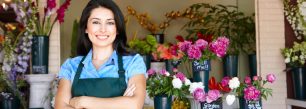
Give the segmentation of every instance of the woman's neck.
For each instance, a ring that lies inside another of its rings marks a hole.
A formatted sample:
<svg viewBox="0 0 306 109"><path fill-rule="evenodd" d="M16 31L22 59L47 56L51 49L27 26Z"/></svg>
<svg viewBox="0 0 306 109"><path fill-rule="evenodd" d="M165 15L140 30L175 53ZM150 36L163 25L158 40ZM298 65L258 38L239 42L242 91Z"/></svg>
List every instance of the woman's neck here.
<svg viewBox="0 0 306 109"><path fill-rule="evenodd" d="M93 46L92 54L93 52L92 56L92 60L106 60L110 57L111 57L112 54L114 50L112 46L108 47L97 47Z"/></svg>

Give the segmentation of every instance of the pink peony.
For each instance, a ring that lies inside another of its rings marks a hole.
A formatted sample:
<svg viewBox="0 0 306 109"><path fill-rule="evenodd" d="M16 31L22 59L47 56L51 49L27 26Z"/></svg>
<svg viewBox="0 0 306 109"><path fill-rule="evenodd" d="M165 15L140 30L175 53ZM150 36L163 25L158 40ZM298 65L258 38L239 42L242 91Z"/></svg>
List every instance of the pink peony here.
<svg viewBox="0 0 306 109"><path fill-rule="evenodd" d="M274 74L268 74L266 77L267 81L271 83L273 83L274 82L276 78Z"/></svg>
<svg viewBox="0 0 306 109"><path fill-rule="evenodd" d="M191 45L189 49L187 50L188 56L190 59L197 59L197 60L201 58L202 54L201 50L196 46L195 45Z"/></svg>
<svg viewBox="0 0 306 109"><path fill-rule="evenodd" d="M258 76L253 76L253 80L255 81L260 80L262 79Z"/></svg>
<svg viewBox="0 0 306 109"><path fill-rule="evenodd" d="M198 88L194 90L196 91L193 92L193 96L195 100L201 102L205 102L206 95L203 89L202 88Z"/></svg>
<svg viewBox="0 0 306 109"><path fill-rule="evenodd" d="M203 50L207 48L208 44L208 42L202 39L200 39L195 42L195 46L196 46L201 50Z"/></svg>
<svg viewBox="0 0 306 109"><path fill-rule="evenodd" d="M167 76L167 71L164 69L163 68L160 72L161 75Z"/></svg>
<svg viewBox="0 0 306 109"><path fill-rule="evenodd" d="M231 78L227 76L223 78L221 82L221 84L223 87L228 85L229 81Z"/></svg>
<svg viewBox="0 0 306 109"><path fill-rule="evenodd" d="M182 72L178 72L175 76L177 78L178 78L183 82L185 82L185 78L186 78L184 74Z"/></svg>
<svg viewBox="0 0 306 109"><path fill-rule="evenodd" d="M251 79L248 75L247 78L246 76L244 82L249 85L251 84Z"/></svg>
<svg viewBox="0 0 306 109"><path fill-rule="evenodd" d="M217 99L221 97L220 91L218 90L209 90L207 94L206 101L208 103L210 103L217 100Z"/></svg>
<svg viewBox="0 0 306 109"><path fill-rule="evenodd" d="M153 69L149 69L147 72L148 76L151 76L155 74L156 73Z"/></svg>
<svg viewBox="0 0 306 109"><path fill-rule="evenodd" d="M178 45L179 49L184 52L188 52L187 51L190 47L192 43L193 42L187 41L183 41L185 42L179 42Z"/></svg>
<svg viewBox="0 0 306 109"><path fill-rule="evenodd" d="M211 51L215 53L218 57L222 57L225 56L227 49L229 45L229 39L225 37L219 37L217 40L211 43L210 42L209 48Z"/></svg>
<svg viewBox="0 0 306 109"><path fill-rule="evenodd" d="M259 100L261 92L253 86L250 86L244 89L244 97L246 100L253 101Z"/></svg>

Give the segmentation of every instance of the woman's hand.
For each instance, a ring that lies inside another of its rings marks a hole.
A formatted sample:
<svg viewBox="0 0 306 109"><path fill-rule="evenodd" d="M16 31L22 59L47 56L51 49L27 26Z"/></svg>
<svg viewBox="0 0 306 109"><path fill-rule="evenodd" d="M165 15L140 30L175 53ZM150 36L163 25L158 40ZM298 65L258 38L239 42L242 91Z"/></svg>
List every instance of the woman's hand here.
<svg viewBox="0 0 306 109"><path fill-rule="evenodd" d="M135 89L136 91L136 87L135 84L130 84L132 85L129 84L123 96L133 96L134 94Z"/></svg>
<svg viewBox="0 0 306 109"><path fill-rule="evenodd" d="M79 96L81 97L75 97L70 100L69 104L76 109L82 109L85 107L82 105L84 100L84 96Z"/></svg>

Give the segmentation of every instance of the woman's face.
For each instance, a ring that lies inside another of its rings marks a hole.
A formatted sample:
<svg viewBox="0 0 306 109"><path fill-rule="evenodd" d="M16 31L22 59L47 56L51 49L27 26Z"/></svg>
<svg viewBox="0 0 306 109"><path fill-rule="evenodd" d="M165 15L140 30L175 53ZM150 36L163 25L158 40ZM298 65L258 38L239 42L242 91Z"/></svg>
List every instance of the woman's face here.
<svg viewBox="0 0 306 109"><path fill-rule="evenodd" d="M85 32L87 33L89 38L93 45L93 46L100 47L107 47L112 46L112 44L114 41L116 37L117 32L116 27L116 23L114 19L114 15L112 11L108 9L103 7L98 7L100 8L96 8L91 11L91 14L88 19L87 27Z"/></svg>

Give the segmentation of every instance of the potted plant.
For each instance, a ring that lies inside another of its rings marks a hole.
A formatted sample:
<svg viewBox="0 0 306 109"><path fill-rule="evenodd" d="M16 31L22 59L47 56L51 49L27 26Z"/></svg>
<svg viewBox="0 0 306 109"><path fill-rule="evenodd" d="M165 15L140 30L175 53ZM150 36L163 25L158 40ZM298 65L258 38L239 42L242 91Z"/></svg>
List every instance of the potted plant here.
<svg viewBox="0 0 306 109"><path fill-rule="evenodd" d="M39 14L39 8L37 2L33 2L32 0L23 1L25 0L16 0L10 5L13 9L17 16L16 20L25 26L28 32L27 35L33 35L32 40L32 73L37 74L35 73L42 74L47 74L48 72L48 65L49 43L49 37L52 31L54 25L58 20L60 24L64 22L64 13L67 9L70 4L70 0L66 0L57 10L56 7L56 0L48 0L43 14ZM54 16L53 16L55 12L58 13ZM44 16L39 16L42 15Z"/></svg>
<svg viewBox="0 0 306 109"><path fill-rule="evenodd" d="M267 100L268 96L272 96L272 89L264 87L265 84L268 83L272 83L274 82L276 78L275 75L271 74L269 74L265 77L267 78L264 80L259 76L255 76L251 79L249 76L245 77L244 82L239 82L238 78L236 77L232 78L229 82L229 86L234 94L239 97L239 99L240 109L262 109L262 104L261 102L262 98L266 100ZM231 96L227 96L227 98L226 99L228 104L232 104L235 99L236 98L231 98Z"/></svg>
<svg viewBox="0 0 306 109"><path fill-rule="evenodd" d="M224 56L225 56L227 48L229 44L229 40L225 37L219 37L215 40L208 40L203 37L201 37L202 34L198 35L198 37L193 39L185 40L182 38L177 38L179 39L183 39L177 44L180 50L184 52L185 56L184 54L183 60L190 60L192 63L193 76L193 80L196 82L201 82L206 86L208 85L209 72L211 68L210 61L212 59L214 59L218 57L220 58ZM208 87L204 87L206 92L208 91Z"/></svg>
<svg viewBox="0 0 306 109"><path fill-rule="evenodd" d="M281 50L282 54L285 59L286 60L284 60L287 66L287 71L291 71L293 83L294 94L294 98L297 99L302 100L306 100L306 93L305 95L306 87L306 73L305 75L306 69L305 64L306 58L305 60L306 54L306 41L304 41L300 43L294 42L294 44L292 48L285 48Z"/></svg>
<svg viewBox="0 0 306 109"><path fill-rule="evenodd" d="M147 71L148 77L147 82L147 86L146 88L148 92L149 97L153 98L154 96L154 108L157 109L171 109L172 97L173 96L177 97L179 100L183 99L186 93L186 88L187 90L189 83L190 85L190 80L189 80L185 77L183 73L175 71L174 73L176 73L174 75L170 75L170 73L164 69L160 70L161 71L156 71L152 69L150 69Z"/></svg>
<svg viewBox="0 0 306 109"><path fill-rule="evenodd" d="M145 37L146 38L141 40L134 37L130 42L129 40L128 44L130 47L132 49L141 55L142 55L144 60L146 64L147 69L151 68L150 67L151 57L152 52L156 50L157 42L153 35L148 35Z"/></svg>

